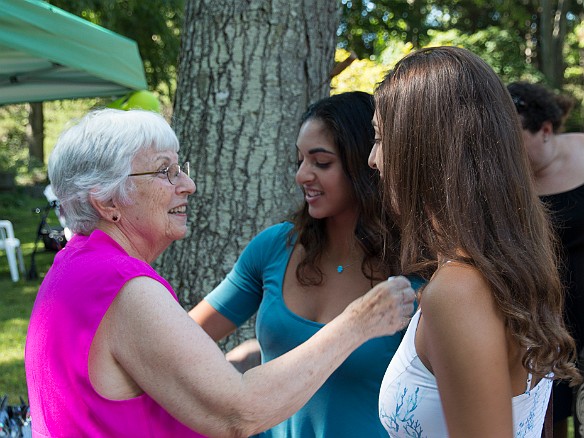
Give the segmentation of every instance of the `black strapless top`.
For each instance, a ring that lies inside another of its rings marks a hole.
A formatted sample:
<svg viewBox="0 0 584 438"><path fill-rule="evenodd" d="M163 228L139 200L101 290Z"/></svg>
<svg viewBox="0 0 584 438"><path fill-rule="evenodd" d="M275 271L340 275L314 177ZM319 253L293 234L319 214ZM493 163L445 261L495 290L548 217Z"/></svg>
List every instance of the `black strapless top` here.
<svg viewBox="0 0 584 438"><path fill-rule="evenodd" d="M566 293L565 312L569 328L577 342L579 351L584 345L584 208L584 185L566 192L550 195L541 196L540 199L550 208L554 227L561 241L563 253L562 279L567 288Z"/></svg>

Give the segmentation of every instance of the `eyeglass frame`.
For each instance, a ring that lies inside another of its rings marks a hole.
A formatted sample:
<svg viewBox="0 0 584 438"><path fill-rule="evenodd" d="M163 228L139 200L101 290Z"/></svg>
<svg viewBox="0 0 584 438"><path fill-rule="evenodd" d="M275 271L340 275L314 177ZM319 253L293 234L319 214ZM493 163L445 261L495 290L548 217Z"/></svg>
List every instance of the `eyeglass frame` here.
<svg viewBox="0 0 584 438"><path fill-rule="evenodd" d="M139 176L148 175L165 174L168 180L171 185L176 185L176 182L172 183L169 171L171 167L177 165L178 169L176 178L177 182L182 172L188 177L190 177L190 161L185 161L182 166L177 163L172 163L167 167L158 171L144 172L130 174L127 176ZM186 167L186 171L182 169Z"/></svg>

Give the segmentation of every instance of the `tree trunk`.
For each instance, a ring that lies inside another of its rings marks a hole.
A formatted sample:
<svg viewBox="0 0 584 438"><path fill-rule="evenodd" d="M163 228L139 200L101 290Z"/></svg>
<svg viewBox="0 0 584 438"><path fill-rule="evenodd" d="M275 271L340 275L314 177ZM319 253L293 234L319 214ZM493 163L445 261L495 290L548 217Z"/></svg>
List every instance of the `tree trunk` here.
<svg viewBox="0 0 584 438"><path fill-rule="evenodd" d="M540 27L540 52L539 61L540 69L545 76L551 86L560 89L563 84L565 67L565 63L563 55L563 50L566 32L566 15L569 4L569 0L558 0L557 5L551 0L541 0Z"/></svg>
<svg viewBox="0 0 584 438"><path fill-rule="evenodd" d="M44 162L44 122L43 103L41 102L29 103L30 108L29 113L29 124L27 130L27 136L29 151L29 168L34 167L35 161L41 166Z"/></svg>
<svg viewBox="0 0 584 438"><path fill-rule="evenodd" d="M252 237L264 228L282 220L296 207L300 197L294 182L296 156L295 145L299 119L309 103L329 94L329 75L333 68L336 36L340 15L340 6L331 0L254 0L238 1L193 0L186 3L177 91L174 105L173 126L181 143L181 159L189 160L198 191L190 198L189 229L186 238L173 244L157 262L157 269L171 282L185 308L190 309L217 285L231 268L242 250ZM252 320L221 345L227 349L254 335Z"/></svg>
<svg viewBox="0 0 584 438"><path fill-rule="evenodd" d="M550 77L552 67L551 63L552 55L551 57L552 47L552 0L541 0L540 25L540 35L539 64L540 70L546 77Z"/></svg>
<svg viewBox="0 0 584 438"><path fill-rule="evenodd" d="M564 53L563 51L566 37L567 27L567 15L570 5L570 0L559 0L554 19L553 42L553 63L555 67L553 84L556 88L561 89L564 83L564 75L566 67L566 63L564 59Z"/></svg>

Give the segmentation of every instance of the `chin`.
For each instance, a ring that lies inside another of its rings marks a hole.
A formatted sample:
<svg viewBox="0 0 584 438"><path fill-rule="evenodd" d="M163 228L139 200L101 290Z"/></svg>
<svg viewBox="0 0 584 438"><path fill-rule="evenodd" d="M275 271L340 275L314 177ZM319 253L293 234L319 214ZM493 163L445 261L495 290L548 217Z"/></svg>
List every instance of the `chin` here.
<svg viewBox="0 0 584 438"><path fill-rule="evenodd" d="M314 219L323 219L327 217L328 217L328 215L321 213L323 212L314 211L310 209L309 208L308 212L311 218L312 217Z"/></svg>
<svg viewBox="0 0 584 438"><path fill-rule="evenodd" d="M183 228L185 229L177 230L170 235L170 237L172 241L182 240L186 236L187 232L187 228L185 227Z"/></svg>

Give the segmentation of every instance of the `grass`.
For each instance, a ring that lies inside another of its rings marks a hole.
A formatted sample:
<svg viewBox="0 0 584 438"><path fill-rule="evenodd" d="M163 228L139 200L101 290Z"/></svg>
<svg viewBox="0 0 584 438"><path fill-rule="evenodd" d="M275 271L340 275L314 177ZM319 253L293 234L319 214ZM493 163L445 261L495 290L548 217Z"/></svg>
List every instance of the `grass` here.
<svg viewBox="0 0 584 438"><path fill-rule="evenodd" d="M33 211L36 207L43 207L48 203L40 190L29 187L18 187L10 193L0 193L0 219L12 221L16 237L20 240L27 272L16 283L11 280L8 264L4 251L0 251L0 397L7 393L9 397L9 404L18 404L21 396L26 402L28 398L24 367L24 348L30 315L39 285L52 263L55 253L45 251L43 241L39 242L37 252L35 256L37 279L29 280L27 274L31 266L31 258L41 216ZM59 225L53 210L48 219L52 225Z"/></svg>

